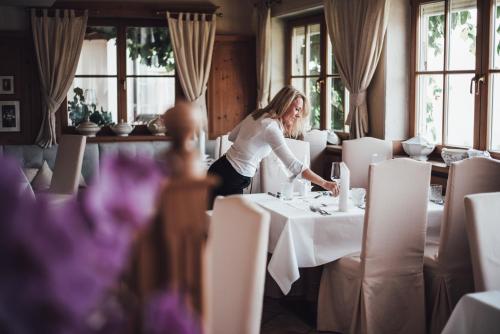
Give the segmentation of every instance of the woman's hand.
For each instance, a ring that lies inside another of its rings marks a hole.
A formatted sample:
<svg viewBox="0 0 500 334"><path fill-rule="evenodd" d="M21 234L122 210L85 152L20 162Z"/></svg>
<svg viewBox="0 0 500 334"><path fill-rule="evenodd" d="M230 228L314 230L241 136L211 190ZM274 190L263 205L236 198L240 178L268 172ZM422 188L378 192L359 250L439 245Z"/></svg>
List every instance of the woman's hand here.
<svg viewBox="0 0 500 334"><path fill-rule="evenodd" d="M337 183L332 181L327 181L325 180L321 186L325 189L332 192L333 196L336 197L339 195L339 188Z"/></svg>

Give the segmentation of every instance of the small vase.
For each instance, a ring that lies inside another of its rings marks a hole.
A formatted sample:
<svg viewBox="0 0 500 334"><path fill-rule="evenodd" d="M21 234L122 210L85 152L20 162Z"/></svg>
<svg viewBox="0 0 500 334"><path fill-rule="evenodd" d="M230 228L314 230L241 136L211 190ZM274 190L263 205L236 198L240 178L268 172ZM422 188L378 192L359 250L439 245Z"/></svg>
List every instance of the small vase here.
<svg viewBox="0 0 500 334"><path fill-rule="evenodd" d="M98 132L100 131L100 127L96 124L90 121L88 115L83 123L82 121L76 128L76 131L81 134L90 137L95 137Z"/></svg>

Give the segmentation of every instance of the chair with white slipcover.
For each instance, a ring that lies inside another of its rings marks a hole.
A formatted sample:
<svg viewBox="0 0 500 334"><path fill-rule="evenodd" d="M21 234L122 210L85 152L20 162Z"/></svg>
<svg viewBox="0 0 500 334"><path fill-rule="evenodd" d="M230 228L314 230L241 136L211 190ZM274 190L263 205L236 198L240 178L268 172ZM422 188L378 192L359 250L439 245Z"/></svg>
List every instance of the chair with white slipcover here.
<svg viewBox="0 0 500 334"><path fill-rule="evenodd" d="M261 192L265 193L270 192L277 193L275 192L281 191L283 183L287 182L288 178L288 170L277 156L272 151L268 156L263 159L260 164L260 178ZM309 142L286 138L285 140L288 147L296 158L302 162L308 167L310 166L310 146Z"/></svg>
<svg viewBox="0 0 500 334"><path fill-rule="evenodd" d="M463 295L474 291L473 273L469 246L465 223L465 212L464 197L470 194L500 191L500 162L493 159L481 157L475 157L452 163L449 171L439 245L427 245L424 260L424 270L426 289L426 304L428 328L431 333L440 333L444 327L456 304Z"/></svg>
<svg viewBox="0 0 500 334"><path fill-rule="evenodd" d="M207 322L206 327L211 334L231 334L235 333L250 334L257 334L260 330L263 301L270 217L269 213L246 200L241 196L218 197L215 201L214 208L210 221L209 236L207 247L207 273L206 277L207 309Z"/></svg>
<svg viewBox="0 0 500 334"><path fill-rule="evenodd" d="M428 187L430 180L431 164L403 158L370 165L368 194L363 233L362 249L360 254L347 256L328 264L324 268L320 286L318 305L318 330L351 333L425 333L425 311L423 267L427 217Z"/></svg>
<svg viewBox="0 0 500 334"><path fill-rule="evenodd" d="M364 137L357 139L342 141L342 159L346 164L350 171L350 186L354 188L367 188L368 184L368 172L369 166L375 153L377 162L385 160L392 159L393 153L392 142L371 137Z"/></svg>
<svg viewBox="0 0 500 334"><path fill-rule="evenodd" d="M500 290L500 246L500 219L500 192L494 193L484 193L465 196L466 226L471 253L475 290L477 292L496 290Z"/></svg>

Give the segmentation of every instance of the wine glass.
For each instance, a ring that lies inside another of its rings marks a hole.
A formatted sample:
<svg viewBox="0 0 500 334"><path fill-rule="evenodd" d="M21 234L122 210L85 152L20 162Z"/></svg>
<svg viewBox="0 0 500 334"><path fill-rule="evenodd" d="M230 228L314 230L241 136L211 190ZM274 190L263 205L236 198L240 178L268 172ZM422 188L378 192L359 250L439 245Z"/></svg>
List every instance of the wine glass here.
<svg viewBox="0 0 500 334"><path fill-rule="evenodd" d="M337 183L337 185L340 185L341 169L340 162L332 162L331 170L331 174L330 176L331 180Z"/></svg>

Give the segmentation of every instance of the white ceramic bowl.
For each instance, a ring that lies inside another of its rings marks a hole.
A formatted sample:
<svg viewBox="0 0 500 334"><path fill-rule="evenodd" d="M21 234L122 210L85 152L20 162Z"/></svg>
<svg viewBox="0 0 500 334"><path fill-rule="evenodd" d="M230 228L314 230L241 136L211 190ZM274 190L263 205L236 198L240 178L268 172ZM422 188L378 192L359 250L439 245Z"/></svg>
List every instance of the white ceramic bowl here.
<svg viewBox="0 0 500 334"><path fill-rule="evenodd" d="M115 125L110 126L111 130L118 136L127 136L133 131L134 127L126 123L122 120L121 122Z"/></svg>
<svg viewBox="0 0 500 334"><path fill-rule="evenodd" d="M428 155L434 150L435 146L434 144L426 144L428 145L417 143L410 143L404 142L402 143L404 151L410 156L410 158L417 160L424 161L428 160Z"/></svg>
<svg viewBox="0 0 500 334"><path fill-rule="evenodd" d="M467 150L463 149L451 149L443 148L442 153L441 151L441 156L448 167L452 164L451 163L465 159L469 157L468 154Z"/></svg>

